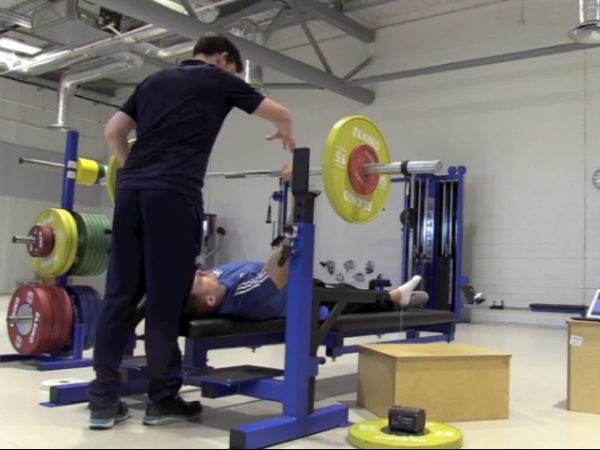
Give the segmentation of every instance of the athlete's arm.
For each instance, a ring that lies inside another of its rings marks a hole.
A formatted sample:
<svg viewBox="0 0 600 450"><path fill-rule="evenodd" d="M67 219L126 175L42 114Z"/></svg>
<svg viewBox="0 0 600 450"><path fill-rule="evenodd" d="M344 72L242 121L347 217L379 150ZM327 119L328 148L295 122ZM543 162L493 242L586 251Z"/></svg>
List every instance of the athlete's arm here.
<svg viewBox="0 0 600 450"><path fill-rule="evenodd" d="M128 143L129 134L134 130L136 124L132 118L123 112L119 111L110 119L105 128L104 136L111 151L119 162L123 166L130 152L130 147Z"/></svg>
<svg viewBox="0 0 600 450"><path fill-rule="evenodd" d="M268 99L243 80L236 76L223 71L221 74L221 85L224 90L226 96L233 106L244 111L248 114L254 115L268 121L273 123L278 131L273 135L268 137L269 140L278 139L282 140L286 149L293 150L296 146L292 130L292 117L289 110L275 101Z"/></svg>
<svg viewBox="0 0 600 450"><path fill-rule="evenodd" d="M130 152L130 147L128 141L129 135L136 128L137 112L137 97L139 86L127 101L126 101L118 112L114 114L105 127L104 136L111 151L119 162L123 166Z"/></svg>

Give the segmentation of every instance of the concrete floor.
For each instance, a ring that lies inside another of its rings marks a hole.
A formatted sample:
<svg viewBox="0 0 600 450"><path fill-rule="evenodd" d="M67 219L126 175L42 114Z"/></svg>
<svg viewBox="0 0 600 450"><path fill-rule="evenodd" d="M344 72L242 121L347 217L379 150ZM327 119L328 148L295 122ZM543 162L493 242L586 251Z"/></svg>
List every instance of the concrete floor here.
<svg viewBox="0 0 600 450"><path fill-rule="evenodd" d="M143 399L130 400L135 419L115 429L102 433L88 431L86 427L87 414L85 405L63 408L49 409L38 406L39 402L47 400L47 393L40 389L41 383L48 380L65 379L89 380L93 373L88 369L42 373L13 365L0 367L0 449L37 448L85 449L90 448L200 448L228 448L228 429L237 425L254 422L278 413L278 405L242 397L235 397L214 401L204 401L205 411L201 424L182 424L160 429L148 429L139 424L144 408ZM600 426L600 417L566 412L566 330L497 325L460 325L458 332L458 341L508 352L513 354L511 380L511 418L503 421L458 424L465 437L465 448L474 449L598 449L597 431ZM358 421L373 418L370 414L355 408L357 355L350 355L322 367L318 391L319 405L340 402L351 406L351 420ZM217 367L247 363L281 368L283 361L283 347L260 348L255 354L245 348L211 353L211 364ZM279 448L350 448L346 441L347 429L338 429L285 445ZM13 353L3 328L0 340L0 353ZM200 397L194 391L184 394L190 399ZM0 306L5 311L6 299L2 299Z"/></svg>

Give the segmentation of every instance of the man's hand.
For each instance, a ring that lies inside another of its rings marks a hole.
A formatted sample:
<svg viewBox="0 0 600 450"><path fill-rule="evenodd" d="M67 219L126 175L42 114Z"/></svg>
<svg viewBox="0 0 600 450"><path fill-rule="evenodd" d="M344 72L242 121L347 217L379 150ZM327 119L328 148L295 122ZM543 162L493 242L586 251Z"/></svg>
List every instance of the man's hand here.
<svg viewBox="0 0 600 450"><path fill-rule="evenodd" d="M282 170L281 177L284 181L291 182L292 180L293 168L292 164L285 164Z"/></svg>
<svg viewBox="0 0 600 450"><path fill-rule="evenodd" d="M269 141L278 140L282 140L284 150L292 152L296 149L296 142L294 137L290 134L285 134L278 130L276 133L266 138Z"/></svg>

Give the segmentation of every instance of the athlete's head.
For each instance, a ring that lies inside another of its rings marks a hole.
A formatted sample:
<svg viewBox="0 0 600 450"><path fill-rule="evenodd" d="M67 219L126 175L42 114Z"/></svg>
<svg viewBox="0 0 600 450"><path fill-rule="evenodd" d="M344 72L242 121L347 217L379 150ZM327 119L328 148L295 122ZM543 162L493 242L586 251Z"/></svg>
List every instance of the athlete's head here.
<svg viewBox="0 0 600 450"><path fill-rule="evenodd" d="M221 300L220 296L222 289L217 277L214 273L198 270L195 275L192 290L185 309L185 313L195 318L199 318L207 316L214 312L219 305Z"/></svg>
<svg viewBox="0 0 600 450"><path fill-rule="evenodd" d="M238 73L242 73L244 68L240 52L237 48L228 38L221 34L217 33L205 33L198 41L194 48L193 53L194 58L201 60L214 65L232 74Z"/></svg>

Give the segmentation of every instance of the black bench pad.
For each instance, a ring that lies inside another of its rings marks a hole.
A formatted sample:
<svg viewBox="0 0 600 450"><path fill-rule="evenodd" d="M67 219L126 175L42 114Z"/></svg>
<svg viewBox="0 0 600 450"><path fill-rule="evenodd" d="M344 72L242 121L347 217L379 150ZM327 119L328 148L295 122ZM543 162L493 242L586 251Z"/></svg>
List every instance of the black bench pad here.
<svg viewBox="0 0 600 450"><path fill-rule="evenodd" d="M352 331L383 330L396 328L400 329L401 323L404 328L411 327L455 323L455 316L452 312L423 309L412 311L341 315L331 331ZM201 320L194 320L186 323L182 326L181 335L189 338L252 335L258 334L279 333L285 332L285 319L260 322L239 321L223 318L209 318Z"/></svg>

